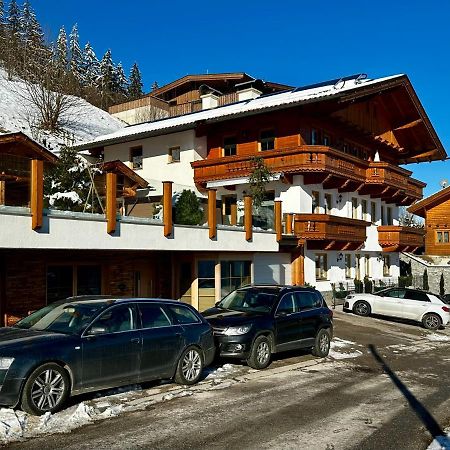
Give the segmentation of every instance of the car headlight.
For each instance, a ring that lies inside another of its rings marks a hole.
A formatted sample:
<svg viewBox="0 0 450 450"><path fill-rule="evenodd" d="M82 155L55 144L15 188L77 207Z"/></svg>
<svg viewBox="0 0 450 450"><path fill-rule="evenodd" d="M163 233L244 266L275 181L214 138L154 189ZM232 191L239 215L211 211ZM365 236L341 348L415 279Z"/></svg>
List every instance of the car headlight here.
<svg viewBox="0 0 450 450"><path fill-rule="evenodd" d="M12 364L14 360L14 358L10 357L0 357L0 370L8 370L9 368Z"/></svg>
<svg viewBox="0 0 450 450"><path fill-rule="evenodd" d="M354 299L354 295L347 295L346 298L348 300L352 299L353 297Z"/></svg>
<svg viewBox="0 0 450 450"><path fill-rule="evenodd" d="M248 333L251 328L251 325L245 325L243 326L229 327L225 330L224 334L229 336L236 335L242 335Z"/></svg>

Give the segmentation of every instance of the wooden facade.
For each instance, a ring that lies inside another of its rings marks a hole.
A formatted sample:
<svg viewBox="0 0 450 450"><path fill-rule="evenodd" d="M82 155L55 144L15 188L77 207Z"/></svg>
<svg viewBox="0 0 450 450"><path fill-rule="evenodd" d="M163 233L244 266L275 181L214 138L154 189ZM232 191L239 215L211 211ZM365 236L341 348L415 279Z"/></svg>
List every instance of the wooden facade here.
<svg viewBox="0 0 450 450"><path fill-rule="evenodd" d="M408 211L425 219L425 254L430 255L435 255L450 256L450 186L436 193L411 206Z"/></svg>

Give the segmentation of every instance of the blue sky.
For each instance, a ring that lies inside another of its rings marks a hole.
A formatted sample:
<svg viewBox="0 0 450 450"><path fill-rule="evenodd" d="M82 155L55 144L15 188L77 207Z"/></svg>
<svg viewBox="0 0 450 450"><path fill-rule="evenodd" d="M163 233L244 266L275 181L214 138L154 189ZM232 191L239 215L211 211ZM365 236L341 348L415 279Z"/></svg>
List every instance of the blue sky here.
<svg viewBox="0 0 450 450"><path fill-rule="evenodd" d="M445 148L450 152L450 127L447 107L450 103L450 2L435 0L379 0L375 2L318 0L304 1L191 1L131 0L127 2L115 0L37 0L31 2L48 36L55 37L61 24L69 31L74 22L78 23L81 42L90 41L99 57L110 47L116 62L122 61L127 71L136 60L143 74L146 90L156 79L160 85L189 73L244 71L256 77L297 86L362 72L367 73L371 78L401 73L408 74ZM425 194L429 195L439 189L439 179L450 178L450 161L407 166L414 172L414 176L428 183Z"/></svg>

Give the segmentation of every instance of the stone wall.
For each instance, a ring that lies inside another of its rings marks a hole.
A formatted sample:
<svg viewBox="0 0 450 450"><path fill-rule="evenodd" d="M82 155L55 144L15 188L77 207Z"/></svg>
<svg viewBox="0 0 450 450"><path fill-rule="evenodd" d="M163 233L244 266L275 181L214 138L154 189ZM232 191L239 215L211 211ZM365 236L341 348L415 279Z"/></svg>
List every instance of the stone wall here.
<svg viewBox="0 0 450 450"><path fill-rule="evenodd" d="M400 256L401 261L411 268L411 274L413 278L413 286L422 289L423 287L423 275L426 268L428 276L429 291L439 294L440 292L440 283L441 275L444 274L445 292L450 294L450 263L450 257L446 258L426 255L420 256L403 253Z"/></svg>

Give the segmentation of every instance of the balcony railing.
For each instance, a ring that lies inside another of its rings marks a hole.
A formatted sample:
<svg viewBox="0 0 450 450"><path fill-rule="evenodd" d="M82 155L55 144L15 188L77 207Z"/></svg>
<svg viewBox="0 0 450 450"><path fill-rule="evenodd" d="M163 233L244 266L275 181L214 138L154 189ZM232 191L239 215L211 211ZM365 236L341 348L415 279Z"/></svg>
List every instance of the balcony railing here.
<svg viewBox="0 0 450 450"><path fill-rule="evenodd" d="M411 251L424 245L424 240L425 230L421 228L417 228L401 226L379 226L378 229L379 243L384 251Z"/></svg>
<svg viewBox="0 0 450 450"><path fill-rule="evenodd" d="M294 233L300 240L304 240L308 242L308 248L320 248L325 250L338 249L342 250L347 249L355 249L363 245L366 239L366 228L371 223L361 220L353 219L323 214L295 214L294 219Z"/></svg>
<svg viewBox="0 0 450 450"><path fill-rule="evenodd" d="M253 155L237 156L209 159L193 162L195 183L204 184L210 181L246 177L250 175L253 169L252 157L256 156L261 157L272 172L281 172L285 174L303 174L305 184L313 183L324 184L324 188L337 188L340 192L360 190L360 194L366 194L383 199L389 202L400 204L410 204L414 201L422 198L422 191L424 184L410 177L412 172L384 162L371 162L363 160L327 146L317 146L306 145L297 147L260 152Z"/></svg>

